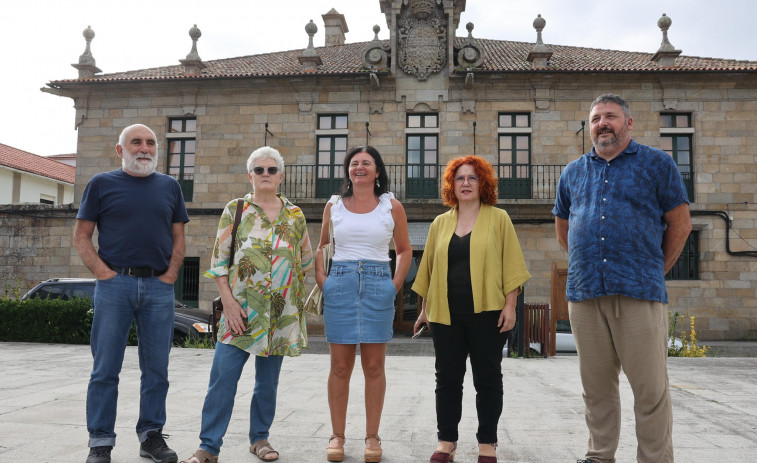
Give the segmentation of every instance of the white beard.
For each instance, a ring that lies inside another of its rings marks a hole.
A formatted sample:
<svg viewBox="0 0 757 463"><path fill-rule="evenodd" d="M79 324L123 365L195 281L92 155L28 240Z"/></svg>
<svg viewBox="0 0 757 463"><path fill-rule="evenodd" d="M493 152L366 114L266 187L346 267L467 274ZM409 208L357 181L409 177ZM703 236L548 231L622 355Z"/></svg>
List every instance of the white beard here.
<svg viewBox="0 0 757 463"><path fill-rule="evenodd" d="M153 173L157 165L158 157L157 150L153 158L146 154L140 153L134 155L125 147L123 148L122 165L123 170L135 176L141 177L145 177ZM145 162L146 160L150 162Z"/></svg>

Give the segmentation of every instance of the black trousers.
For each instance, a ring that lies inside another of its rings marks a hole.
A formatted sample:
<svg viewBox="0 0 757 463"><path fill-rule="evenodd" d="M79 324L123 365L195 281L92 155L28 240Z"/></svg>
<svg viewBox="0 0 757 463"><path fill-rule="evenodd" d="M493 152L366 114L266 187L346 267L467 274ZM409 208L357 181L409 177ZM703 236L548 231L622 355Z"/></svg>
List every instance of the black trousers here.
<svg viewBox="0 0 757 463"><path fill-rule="evenodd" d="M430 324L435 351L437 432L438 440L453 442L458 441L458 427L462 412L463 383L466 370L466 358L470 356L474 386L476 390L476 405L479 424L476 436L479 443L497 443L497 427L503 405L503 383L501 370L502 350L510 332L500 333L497 323L501 311L489 311L477 314L451 314L451 326L435 323Z"/></svg>

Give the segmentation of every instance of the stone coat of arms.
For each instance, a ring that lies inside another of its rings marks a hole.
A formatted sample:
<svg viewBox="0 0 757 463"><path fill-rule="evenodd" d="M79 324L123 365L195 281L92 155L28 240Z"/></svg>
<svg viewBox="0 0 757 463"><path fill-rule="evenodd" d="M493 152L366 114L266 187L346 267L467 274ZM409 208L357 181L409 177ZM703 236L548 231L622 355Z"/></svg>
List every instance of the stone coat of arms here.
<svg viewBox="0 0 757 463"><path fill-rule="evenodd" d="M441 71L447 63L447 22L445 16L438 0L409 0L408 4L404 6L400 15L398 27L399 45L399 66L405 73L416 76L418 80L423 81L427 79L429 75Z"/></svg>

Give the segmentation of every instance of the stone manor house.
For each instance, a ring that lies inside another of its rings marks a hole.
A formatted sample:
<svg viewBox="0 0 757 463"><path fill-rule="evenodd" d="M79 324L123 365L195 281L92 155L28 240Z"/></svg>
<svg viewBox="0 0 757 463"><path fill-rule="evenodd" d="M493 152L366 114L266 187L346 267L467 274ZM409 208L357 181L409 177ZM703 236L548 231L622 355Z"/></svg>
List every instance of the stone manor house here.
<svg viewBox="0 0 757 463"><path fill-rule="evenodd" d="M678 263L668 276L669 310L695 316L699 340L757 339L757 62L687 56L672 45L671 19L663 14L658 23L662 41L659 49L631 52L548 44L541 37L547 21L539 16L534 21L534 43L476 38L472 23L463 24L466 0L374 0L386 20L370 42L346 43L347 19L333 9L322 16L323 24L307 23L301 49L203 62L198 52L199 28L190 28L191 52L184 58L159 68L103 74L89 50L94 31L85 29L86 48L76 65L79 78L50 81L44 91L74 100L78 141L74 205L46 210L1 207L2 274L13 270L25 285L55 276L90 276L71 245L74 215L86 183L95 173L121 167L113 149L120 131L129 124L144 123L155 130L160 142L161 170L179 179L191 220L187 227L187 253L176 297L206 309L217 291L212 281L198 276L208 267L219 214L227 202L250 191L244 163L252 150L265 144L278 148L287 162L281 191L306 212L311 238L317 241L324 203L341 186L343 156L350 147L368 143L380 150L388 167L392 191L407 209L416 265L421 256L429 224L444 208L439 199L439 180L446 162L457 155L478 154L490 161L499 175L499 204L513 219L532 277L525 287L525 302L549 304L553 262L567 268L567 257L555 239L552 210L557 182L564 165L591 149L587 124L590 102L601 93L618 93L629 101L635 123L634 140L662 148L677 161L689 192L694 230ZM416 269L414 264L397 302L396 331L407 332L416 317L417 298L409 289Z"/></svg>

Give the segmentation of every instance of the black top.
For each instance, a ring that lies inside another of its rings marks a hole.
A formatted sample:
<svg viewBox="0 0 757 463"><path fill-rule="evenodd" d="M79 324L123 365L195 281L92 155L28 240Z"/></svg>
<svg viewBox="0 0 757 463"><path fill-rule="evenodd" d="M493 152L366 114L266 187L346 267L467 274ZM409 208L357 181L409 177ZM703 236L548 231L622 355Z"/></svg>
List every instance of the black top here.
<svg viewBox="0 0 757 463"><path fill-rule="evenodd" d="M460 237L453 233L448 250L448 261L447 294L449 307L451 313L462 314L474 314L474 309L470 268L470 242L471 232L462 237Z"/></svg>

